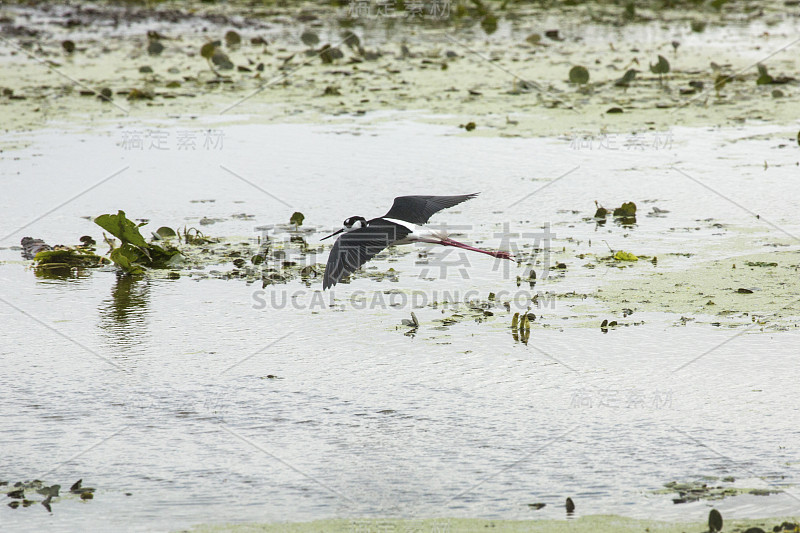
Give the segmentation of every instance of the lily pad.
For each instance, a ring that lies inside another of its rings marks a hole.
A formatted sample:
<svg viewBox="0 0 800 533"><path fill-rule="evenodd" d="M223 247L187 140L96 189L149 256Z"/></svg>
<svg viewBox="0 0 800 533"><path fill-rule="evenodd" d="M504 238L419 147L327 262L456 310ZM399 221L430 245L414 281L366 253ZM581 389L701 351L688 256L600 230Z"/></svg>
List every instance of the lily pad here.
<svg viewBox="0 0 800 533"><path fill-rule="evenodd" d="M230 70L234 68L234 64L230 60L228 56L218 48L215 49L211 58L211 62L221 70Z"/></svg>
<svg viewBox="0 0 800 533"><path fill-rule="evenodd" d="M206 59L210 59L214 54L217 45L213 42L208 42L203 45L200 50L200 55Z"/></svg>
<svg viewBox="0 0 800 533"><path fill-rule="evenodd" d="M231 30L226 33L224 37L226 45L230 48L238 47L241 43L241 36L235 31Z"/></svg>
<svg viewBox="0 0 800 533"><path fill-rule="evenodd" d="M311 31L306 31L301 34L301 41L309 47L313 47L317 45L320 41L319 36L315 32Z"/></svg>
<svg viewBox="0 0 800 533"><path fill-rule="evenodd" d="M585 67L581 66L574 66L569 72L569 82L577 84L584 84L588 83L589 79L589 72Z"/></svg>
<svg viewBox="0 0 800 533"><path fill-rule="evenodd" d="M710 532L714 533L722 530L723 524L723 520L721 515L719 511L713 508L709 513L708 524Z"/></svg>
<svg viewBox="0 0 800 533"><path fill-rule="evenodd" d="M669 61L664 57L658 54L658 60L655 65L651 64L650 69L652 73L662 75L670 72L670 66Z"/></svg>
<svg viewBox="0 0 800 533"><path fill-rule="evenodd" d="M151 40L148 45L147 51L149 55L153 56L157 56L161 54L165 48L161 42L157 40Z"/></svg>

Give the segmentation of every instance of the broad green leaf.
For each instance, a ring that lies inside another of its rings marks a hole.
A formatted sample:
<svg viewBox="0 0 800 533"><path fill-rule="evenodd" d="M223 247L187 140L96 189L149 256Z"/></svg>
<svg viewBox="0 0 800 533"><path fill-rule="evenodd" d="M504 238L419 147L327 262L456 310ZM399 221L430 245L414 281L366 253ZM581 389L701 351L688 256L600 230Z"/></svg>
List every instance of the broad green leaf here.
<svg viewBox="0 0 800 533"><path fill-rule="evenodd" d="M99 216L95 219L95 223L119 239L123 244L128 243L146 249L148 245L138 229L138 226L126 218L124 211L120 210L117 215L107 214Z"/></svg>

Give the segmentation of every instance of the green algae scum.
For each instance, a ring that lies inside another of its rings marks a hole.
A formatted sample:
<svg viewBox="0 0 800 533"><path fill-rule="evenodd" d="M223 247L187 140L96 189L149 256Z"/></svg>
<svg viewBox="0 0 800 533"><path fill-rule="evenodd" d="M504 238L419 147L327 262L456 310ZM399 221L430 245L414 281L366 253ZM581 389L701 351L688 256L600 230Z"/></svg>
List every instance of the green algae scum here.
<svg viewBox="0 0 800 533"><path fill-rule="evenodd" d="M800 14L797 1L694 0L602 1L437 0L32 2L0 3L0 184L0 344L3 468L0 472L0 522L4 531L559 532L800 532L800 396L797 391L800 302L800 97ZM478 191L480 196L435 214L427 226L481 249L510 252L514 261L424 244L389 246L331 288L322 290L332 233L350 216L380 217L397 195L463 195Z"/></svg>

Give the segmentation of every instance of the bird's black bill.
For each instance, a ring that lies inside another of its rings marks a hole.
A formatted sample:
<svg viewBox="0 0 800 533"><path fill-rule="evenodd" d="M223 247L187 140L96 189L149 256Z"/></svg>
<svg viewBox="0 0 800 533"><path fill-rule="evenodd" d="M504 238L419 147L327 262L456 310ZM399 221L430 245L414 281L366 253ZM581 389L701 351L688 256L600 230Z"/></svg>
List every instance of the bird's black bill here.
<svg viewBox="0 0 800 533"><path fill-rule="evenodd" d="M325 240L338 234L343 232L345 230L343 229L339 229L339 230L321 239L321 240Z"/></svg>

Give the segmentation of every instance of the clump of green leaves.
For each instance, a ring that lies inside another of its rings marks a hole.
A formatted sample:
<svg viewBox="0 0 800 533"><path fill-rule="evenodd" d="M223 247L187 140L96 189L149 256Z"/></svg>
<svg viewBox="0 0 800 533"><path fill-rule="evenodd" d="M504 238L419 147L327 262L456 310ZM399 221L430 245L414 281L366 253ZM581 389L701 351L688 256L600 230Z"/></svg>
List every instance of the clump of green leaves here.
<svg viewBox="0 0 800 533"><path fill-rule="evenodd" d="M120 210L117 214L106 214L96 217L94 222L119 240L121 245L117 246L111 241L106 239L112 247L110 253L110 259L127 273L134 274L142 274L145 268L168 268L171 261L180 256L180 252L174 247L163 248L157 245L147 242L138 229L146 223L136 224L127 218L124 212Z"/></svg>

